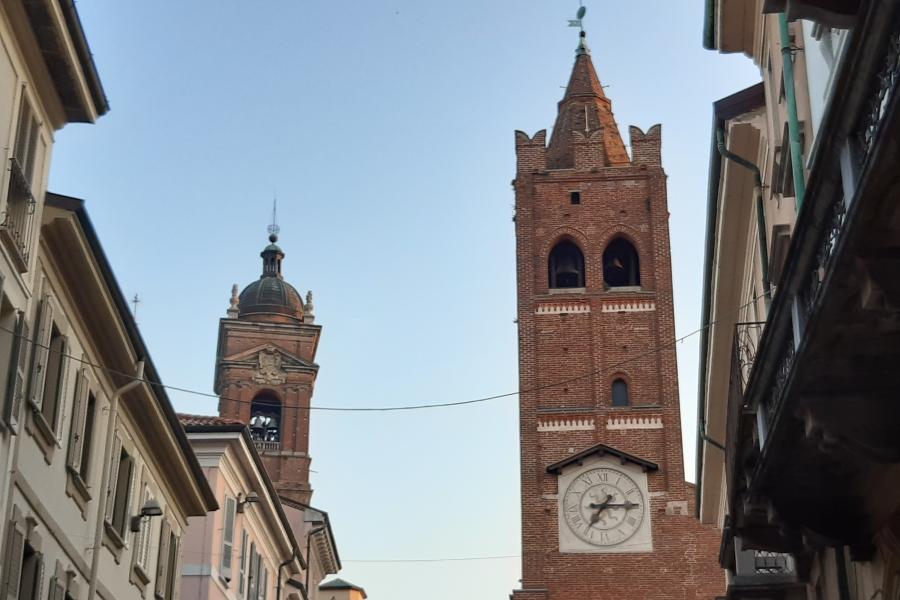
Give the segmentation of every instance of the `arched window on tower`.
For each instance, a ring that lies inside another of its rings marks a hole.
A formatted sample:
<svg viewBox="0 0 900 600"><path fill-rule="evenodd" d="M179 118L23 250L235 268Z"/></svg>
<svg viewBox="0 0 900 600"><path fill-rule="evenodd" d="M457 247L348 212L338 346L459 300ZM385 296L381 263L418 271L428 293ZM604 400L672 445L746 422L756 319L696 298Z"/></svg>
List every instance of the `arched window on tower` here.
<svg viewBox="0 0 900 600"><path fill-rule="evenodd" d="M640 286L640 273L638 253L633 245L624 238L617 238L608 245L603 255L603 271L605 284L609 288Z"/></svg>
<svg viewBox="0 0 900 600"><path fill-rule="evenodd" d="M583 253L577 245L570 241L558 242L551 252L549 258L549 288L585 288L585 265Z"/></svg>
<svg viewBox="0 0 900 600"><path fill-rule="evenodd" d="M262 392L253 399L251 406L251 416L249 424L252 439L257 442L269 442L277 445L281 440L282 406L278 398L270 393Z"/></svg>
<svg viewBox="0 0 900 600"><path fill-rule="evenodd" d="M612 406L626 406L630 405L629 391L627 383L622 379L621 378L614 380L612 386Z"/></svg>

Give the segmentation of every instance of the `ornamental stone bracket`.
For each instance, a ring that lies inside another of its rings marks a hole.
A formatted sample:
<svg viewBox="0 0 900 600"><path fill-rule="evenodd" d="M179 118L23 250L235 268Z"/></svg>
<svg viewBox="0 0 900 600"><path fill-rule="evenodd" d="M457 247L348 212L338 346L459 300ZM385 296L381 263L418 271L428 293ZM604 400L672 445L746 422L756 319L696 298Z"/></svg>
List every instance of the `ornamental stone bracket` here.
<svg viewBox="0 0 900 600"><path fill-rule="evenodd" d="M553 301L551 302L543 302L538 304L535 310L535 315L553 315L578 314L591 313L590 302L582 301Z"/></svg>
<svg viewBox="0 0 900 600"><path fill-rule="evenodd" d="M537 427L537 431L542 432L558 432L581 431L592 431L596 429L594 419L564 419L562 420L555 420L539 421Z"/></svg>
<svg viewBox="0 0 900 600"><path fill-rule="evenodd" d="M607 420L606 430L640 430L663 429L662 417L656 416L654 417L633 417L611 418Z"/></svg>
<svg viewBox="0 0 900 600"><path fill-rule="evenodd" d="M618 313L641 312L656 311L656 306L654 301L621 301L619 302L604 302L600 310L604 313Z"/></svg>

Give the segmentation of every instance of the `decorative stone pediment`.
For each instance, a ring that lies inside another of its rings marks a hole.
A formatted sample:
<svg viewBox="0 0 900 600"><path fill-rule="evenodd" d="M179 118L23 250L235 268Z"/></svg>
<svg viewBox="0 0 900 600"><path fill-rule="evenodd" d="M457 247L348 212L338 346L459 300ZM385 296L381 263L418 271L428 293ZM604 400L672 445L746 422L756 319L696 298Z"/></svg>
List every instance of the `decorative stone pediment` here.
<svg viewBox="0 0 900 600"><path fill-rule="evenodd" d="M248 367L253 369L253 382L272 385L280 385L286 381L288 372L300 370L317 370L318 366L295 355L273 344L264 344L224 358L222 363Z"/></svg>

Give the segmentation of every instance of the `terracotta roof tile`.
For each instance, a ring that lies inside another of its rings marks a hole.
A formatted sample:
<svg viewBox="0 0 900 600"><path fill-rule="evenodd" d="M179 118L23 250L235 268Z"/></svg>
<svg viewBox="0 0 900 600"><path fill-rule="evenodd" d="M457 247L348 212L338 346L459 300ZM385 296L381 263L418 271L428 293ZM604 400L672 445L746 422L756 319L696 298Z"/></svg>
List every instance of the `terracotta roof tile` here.
<svg viewBox="0 0 900 600"><path fill-rule="evenodd" d="M242 421L236 419L228 418L212 415L197 415L178 413L178 419L183 427L216 426L245 425Z"/></svg>

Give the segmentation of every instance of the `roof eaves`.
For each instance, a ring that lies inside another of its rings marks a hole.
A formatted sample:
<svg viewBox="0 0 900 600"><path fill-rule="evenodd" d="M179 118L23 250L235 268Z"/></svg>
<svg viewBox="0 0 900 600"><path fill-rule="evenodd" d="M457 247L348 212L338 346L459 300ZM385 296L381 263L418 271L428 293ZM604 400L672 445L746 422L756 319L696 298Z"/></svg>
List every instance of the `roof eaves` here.
<svg viewBox="0 0 900 600"><path fill-rule="evenodd" d="M699 518L701 505L703 458L703 439L705 435L706 407L706 390L705 383L708 364L709 324L711 304L712 263L716 248L715 230L718 217L718 201L721 172L721 160L717 146L716 132L728 120L765 105L764 83L760 82L713 103L713 113L709 170L707 208L706 237L703 272L701 322L700 357L698 369L698 411L695 468L695 513Z"/></svg>
<svg viewBox="0 0 900 600"><path fill-rule="evenodd" d="M186 462L200 489L207 511L218 510L218 503L180 422L168 397L135 321L88 215L83 200L50 192L46 192L45 203L49 206L72 212L76 215L115 305L118 314L124 326L137 355L143 359L145 364L144 377L170 427L179 447L185 455Z"/></svg>

